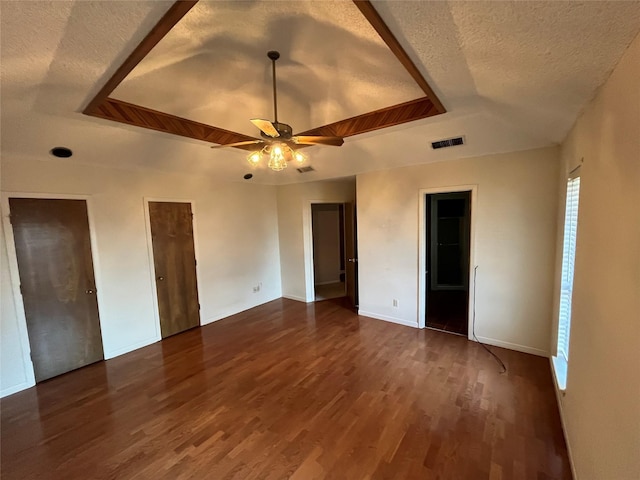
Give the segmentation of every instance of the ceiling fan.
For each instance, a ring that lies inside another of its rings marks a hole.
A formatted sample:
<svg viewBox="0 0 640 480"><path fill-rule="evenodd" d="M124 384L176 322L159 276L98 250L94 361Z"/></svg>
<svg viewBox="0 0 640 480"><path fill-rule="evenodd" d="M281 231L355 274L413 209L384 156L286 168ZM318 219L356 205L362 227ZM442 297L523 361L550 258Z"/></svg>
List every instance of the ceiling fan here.
<svg viewBox="0 0 640 480"><path fill-rule="evenodd" d="M269 157L268 167L277 172L287 167L287 162L293 160L302 163L307 159L307 155L295 149L297 146L318 145L341 146L344 142L343 137L294 135L291 125L278 122L276 76L276 62L280 57L280 53L276 51L270 51L266 54L272 63L274 112L275 121L260 119L249 120L260 130L262 138L211 147L216 148L245 146L255 144L259 149L251 153L247 158L251 165L256 166L264 155Z"/></svg>

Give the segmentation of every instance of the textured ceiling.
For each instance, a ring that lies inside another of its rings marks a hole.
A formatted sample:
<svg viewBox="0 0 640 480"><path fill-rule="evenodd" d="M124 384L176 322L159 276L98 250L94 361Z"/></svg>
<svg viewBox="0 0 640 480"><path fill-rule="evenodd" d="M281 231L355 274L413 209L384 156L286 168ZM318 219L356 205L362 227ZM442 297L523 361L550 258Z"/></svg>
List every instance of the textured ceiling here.
<svg viewBox="0 0 640 480"><path fill-rule="evenodd" d="M584 106L589 102L640 29L640 2L433 2L375 1L374 6L448 109L446 114L350 138L340 148L314 147L308 149L315 172L301 176L291 168L281 173L258 169L252 181L276 184L353 175L369 170L547 146L561 142ZM401 68L384 67L395 60L386 52L378 54L380 43L365 26L350 18L351 5L320 11L325 2L298 5L300 16L279 2L236 2L236 6L269 14L274 8L291 21L270 20L263 28L250 28L239 14L221 18L216 30L199 32L197 15L174 32L177 51L154 52L115 93L157 109L168 104L167 110L203 119L219 126L251 132L248 117L271 117L268 62L264 53L273 47L283 51L279 116L298 131L346 113L373 110L377 102L412 93ZM95 119L79 113L173 2L95 2L91 1L13 2L4 0L0 2L1 51L1 150L3 161L28 156L47 160L47 150L56 145L70 146L76 154L67 161L131 168L149 168L211 175L217 179L238 181L249 169L242 152L229 149L211 151L205 143ZM432 152L428 141L464 134L468 145ZM133 84L144 77L158 81L138 92ZM166 92L172 81L180 94ZM344 16L353 28L344 33ZM181 94L192 92L190 103Z"/></svg>
<svg viewBox="0 0 640 480"><path fill-rule="evenodd" d="M277 49L282 54L277 63L279 120L292 125L297 133L375 110L423 97L424 93L352 2L344 1L303 2L299 1L255 2L225 2L197 3L127 77L110 96L122 100L225 129L256 136L258 129L248 122L250 118L274 119L271 64L265 52Z"/></svg>

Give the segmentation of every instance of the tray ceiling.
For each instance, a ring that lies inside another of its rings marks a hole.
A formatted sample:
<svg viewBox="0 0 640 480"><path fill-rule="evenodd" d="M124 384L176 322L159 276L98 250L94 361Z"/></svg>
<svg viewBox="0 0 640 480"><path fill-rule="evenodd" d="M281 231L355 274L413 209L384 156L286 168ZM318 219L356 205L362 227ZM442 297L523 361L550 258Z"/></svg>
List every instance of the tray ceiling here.
<svg viewBox="0 0 640 480"><path fill-rule="evenodd" d="M279 118L300 132L421 97L425 94L352 2L315 2L279 1L262 3L240 2L198 2L132 71L110 96L124 101L255 137L258 132L249 122L250 118L273 119L271 65L266 55L267 50L279 50L282 56L277 65Z"/></svg>
<svg viewBox="0 0 640 480"><path fill-rule="evenodd" d="M313 2L286 1L270 2L209 2L193 0L175 3L87 106L85 114L214 143L224 144L247 141L258 133L248 120L252 118L275 119L272 92L272 69L265 52L279 49L282 58L278 62L278 121L294 125L294 133L347 137L444 113L445 109L412 61L368 0ZM242 145L237 148L249 149L253 146Z"/></svg>

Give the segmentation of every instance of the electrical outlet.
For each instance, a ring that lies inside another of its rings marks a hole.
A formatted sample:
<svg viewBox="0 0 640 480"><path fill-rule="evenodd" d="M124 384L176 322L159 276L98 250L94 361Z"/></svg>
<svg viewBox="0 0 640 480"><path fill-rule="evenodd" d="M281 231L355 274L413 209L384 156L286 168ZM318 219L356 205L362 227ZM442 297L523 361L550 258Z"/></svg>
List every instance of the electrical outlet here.
<svg viewBox="0 0 640 480"><path fill-rule="evenodd" d="M397 299L393 299L393 307L396 307L396 309L399 305L399 303Z"/></svg>

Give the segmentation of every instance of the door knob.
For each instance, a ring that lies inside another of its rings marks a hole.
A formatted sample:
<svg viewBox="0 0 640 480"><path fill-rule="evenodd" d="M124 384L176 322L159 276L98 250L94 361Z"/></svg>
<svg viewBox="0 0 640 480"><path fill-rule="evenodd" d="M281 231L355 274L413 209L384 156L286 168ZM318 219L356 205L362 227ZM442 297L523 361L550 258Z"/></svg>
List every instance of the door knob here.
<svg viewBox="0 0 640 480"><path fill-rule="evenodd" d="M357 258L350 258L349 257L348 262L356 263L358 261Z"/></svg>
<svg viewBox="0 0 640 480"><path fill-rule="evenodd" d="M87 289L86 292L86 294L93 294L94 292L94 290L92 289Z"/></svg>
<svg viewBox="0 0 640 480"><path fill-rule="evenodd" d="M160 276L158 277L157 278L158 281L163 281L164 279L164 277L162 276Z"/></svg>

